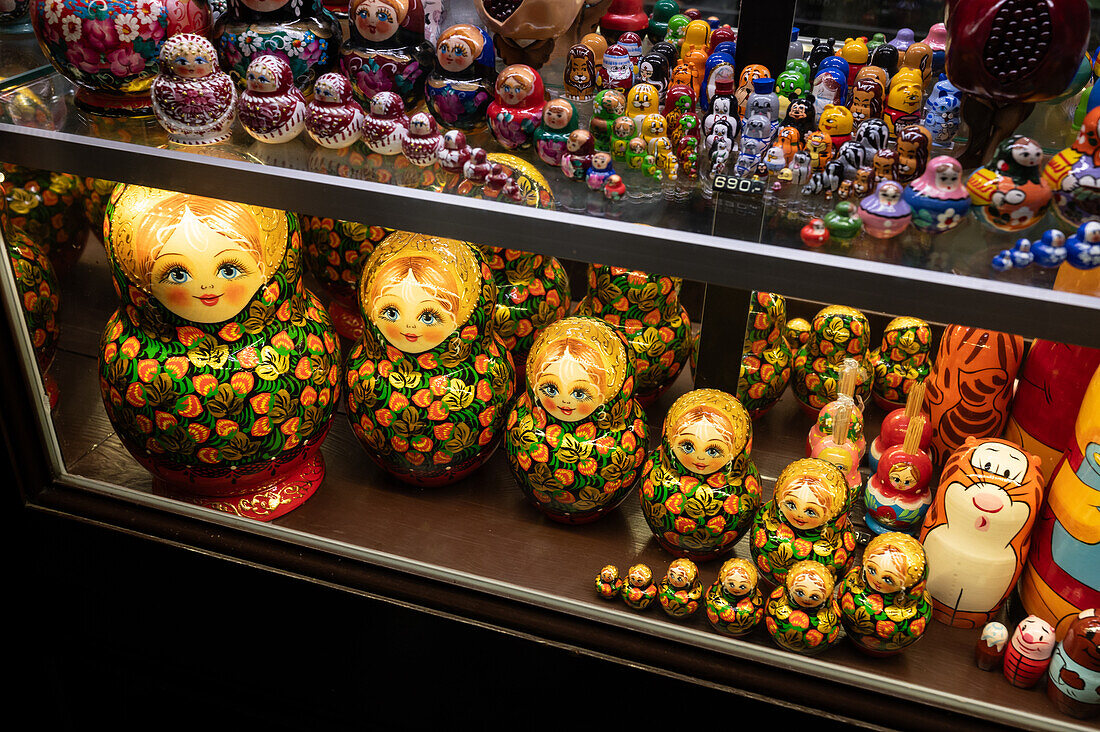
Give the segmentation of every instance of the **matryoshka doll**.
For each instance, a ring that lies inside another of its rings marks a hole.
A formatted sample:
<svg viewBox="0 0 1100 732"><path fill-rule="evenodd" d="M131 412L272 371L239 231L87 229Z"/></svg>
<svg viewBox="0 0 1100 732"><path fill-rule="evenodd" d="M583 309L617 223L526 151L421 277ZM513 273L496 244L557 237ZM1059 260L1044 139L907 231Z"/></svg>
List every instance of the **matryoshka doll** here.
<svg viewBox="0 0 1100 732"><path fill-rule="evenodd" d="M357 297L357 284L364 264L377 245L391 233L392 229L323 217L298 214L304 248L303 254L306 266L331 298L327 310L336 333L353 342L362 336L364 324L359 312Z"/></svg>
<svg viewBox="0 0 1100 732"><path fill-rule="evenodd" d="M733 396L714 389L702 389L689 392L674 402L665 419L661 444L652 451L644 467L640 495L643 513L659 544L673 555L704 561L729 553L752 519L761 499L759 473L751 457L752 430L748 412Z"/></svg>
<svg viewBox="0 0 1100 732"><path fill-rule="evenodd" d="M903 198L911 206L913 226L920 231L930 233L941 233L954 228L961 224L970 208L970 197L962 182L962 166L951 156L938 156L929 161L922 175L907 185L903 193Z"/></svg>
<svg viewBox="0 0 1100 732"><path fill-rule="evenodd" d="M803 560L794 563L782 584L774 589L765 603L765 626L769 635L778 646L792 652L808 655L819 653L838 643L841 624L839 607L833 593L836 579L829 569L811 560Z"/></svg>
<svg viewBox="0 0 1100 732"><path fill-rule="evenodd" d="M796 352L793 367L792 388L804 412L815 417L819 410L836 397L836 388L843 362L848 358L856 359L863 372L857 378L854 395L860 399L866 399L870 392L872 371L868 356L870 332L866 317L862 312L846 306L832 305L819 311L812 322L809 338Z"/></svg>
<svg viewBox="0 0 1100 732"><path fill-rule="evenodd" d="M355 433L373 460L400 480L417 485L435 486L451 483L473 472L489 458L496 446L515 387L514 369L497 332L494 317L498 293L492 274L476 244L404 232L394 232L376 248L364 266L359 285L359 301L366 328L350 354L345 369L348 415Z"/></svg>
<svg viewBox="0 0 1100 732"><path fill-rule="evenodd" d="M926 387L925 382L914 383L908 394L904 407L893 410L883 418L879 434L871 443L867 454L869 468L876 470L878 461L886 449L903 443L909 422L922 412ZM920 449L930 453L932 434L932 427L926 417L919 442Z"/></svg>
<svg viewBox="0 0 1100 732"><path fill-rule="evenodd" d="M1014 382L1022 361L1024 344L1020 336L989 330L958 325L950 325L945 328L926 386L925 409L933 429L932 454L934 466L939 471L953 452L961 447L968 436L982 438L1000 436L1005 425Z"/></svg>
<svg viewBox="0 0 1100 732"><path fill-rule="evenodd" d="M341 29L336 17L317 0L228 0L228 9L214 25L212 39L218 51L221 66L243 90L249 65L256 57L265 53L279 52L289 64L295 86L306 96L311 95L314 82L322 74L332 69L336 61L342 37ZM286 50L292 48L297 50L293 55Z"/></svg>
<svg viewBox="0 0 1100 732"><path fill-rule="evenodd" d="M599 86L603 89L616 89L625 94L630 90L634 82L634 76L633 65L627 49L620 45L614 44L607 48L602 57L602 64L599 69Z"/></svg>
<svg viewBox="0 0 1100 732"><path fill-rule="evenodd" d="M875 78L867 77L858 80L853 87L848 106L851 112L855 128L868 119L877 119L882 117L885 92L883 85Z"/></svg>
<svg viewBox="0 0 1100 732"><path fill-rule="evenodd" d="M924 86L922 74L914 69L903 68L892 76L887 94L883 118L889 129L891 138L896 138L905 127L918 124L920 120L920 113L923 103Z"/></svg>
<svg viewBox="0 0 1100 732"><path fill-rule="evenodd" d="M838 587L841 620L849 638L863 651L873 656L889 656L903 651L922 637L932 613L931 601L926 589L928 566L923 548L915 538L903 533L892 532L880 534L870 541L864 551L861 563L850 570Z"/></svg>
<svg viewBox="0 0 1100 732"><path fill-rule="evenodd" d="M489 105L487 111L490 128L497 141L507 150L513 150L531 147L535 131L539 125L546 102L541 75L534 69L526 65L518 64L509 66L502 70L497 78L495 86L495 98Z"/></svg>
<svg viewBox="0 0 1100 732"><path fill-rule="evenodd" d="M58 276L62 279L80 257L86 243L89 224L84 215L83 207L86 190L80 178L74 175L30 168L8 163L0 163L0 208L6 218L5 231L12 226L20 228L51 260Z"/></svg>
<svg viewBox="0 0 1100 732"><path fill-rule="evenodd" d="M561 157L560 168L566 177L575 181L581 181L585 179L585 175L595 153L595 145L593 136L588 129L576 129L571 132L566 140L566 148Z"/></svg>
<svg viewBox="0 0 1100 732"><path fill-rule="evenodd" d="M662 608L670 617L681 619L693 615L698 609L703 590L699 577L698 567L688 558L678 558L671 563L664 578L658 583L658 599Z"/></svg>
<svg viewBox="0 0 1100 732"><path fill-rule="evenodd" d="M793 563L807 559L820 563L834 577L844 573L852 559L856 544L847 514L849 492L843 473L834 464L815 458L805 458L790 463L780 474L775 483L774 497L757 512L752 529L751 554L758 568L772 584L782 584Z"/></svg>
<svg viewBox="0 0 1100 732"><path fill-rule="evenodd" d="M930 565L928 589L933 599L934 615L940 622L958 627L976 628L992 620L1015 586L1022 572L1041 499L1043 487L1037 459L1010 442L994 438L978 439L969 436L963 446L952 454L942 472L934 502L925 517L920 536Z"/></svg>
<svg viewBox="0 0 1100 732"><path fill-rule="evenodd" d="M215 50L209 40L197 34L176 34L162 44L159 56L161 72L153 82L151 90L153 108L158 121L168 134L169 141L179 144L215 144L229 139L236 116L237 90L229 76L219 69Z"/></svg>
<svg viewBox="0 0 1100 732"><path fill-rule="evenodd" d="M1089 608L1078 614L1070 625L1065 635L1056 647L1048 669L1047 696L1061 712L1075 718L1084 719L1093 717L1100 713L1100 615L1096 608Z"/></svg>
<svg viewBox="0 0 1100 732"><path fill-rule="evenodd" d="M635 385L633 355L622 336L604 322L594 318L572 317L553 322L536 339L526 363L527 387L508 415L505 444L512 473L530 502L552 520L574 524L592 522L614 509L632 490L644 461L648 435L644 410L633 396Z"/></svg>
<svg viewBox="0 0 1100 732"><path fill-rule="evenodd" d="M818 412L816 421L808 433L806 446L807 456L814 456L815 447L826 438L834 435L837 429L836 420L839 411L843 408L849 412L844 443L850 443L854 458L854 467L858 468L866 449L866 439L862 409L856 404L854 396L856 385L861 378L865 378L867 374L861 373L860 363L854 359L845 359L839 369L839 378L835 388L836 396Z"/></svg>
<svg viewBox="0 0 1100 732"><path fill-rule="evenodd" d="M492 100L496 77L494 52L492 42L483 30L471 24L458 24L446 29L438 39L436 53L437 64L427 77L425 91L428 109L443 128L460 129L467 132L483 130L487 124L487 109Z"/></svg>
<svg viewBox="0 0 1100 732"><path fill-rule="evenodd" d="M876 403L885 411L904 406L908 395L914 385L924 381L930 373L932 331L927 322L917 318L904 316L892 319L886 326L880 347L871 352L869 360L874 374L872 394Z"/></svg>
<svg viewBox="0 0 1100 732"><path fill-rule="evenodd" d="M864 519L868 528L879 534L892 530L912 533L919 530L932 499L929 487L932 475L931 456L919 445L924 434L925 418L918 414L908 423L903 442L886 449L877 461L875 474L868 480L864 493L864 504L867 510Z"/></svg>
<svg viewBox="0 0 1100 732"><path fill-rule="evenodd" d="M993 159L986 165L974 171L966 182L973 209L981 223L1002 231L1013 232L1023 231L1039 221L1050 205L1053 193L1042 181L1041 174L1042 148L1032 139L1019 135L1012 135L997 146Z"/></svg>
<svg viewBox="0 0 1100 732"><path fill-rule="evenodd" d="M895 180L880 180L877 184L874 192L860 200L860 213L865 231L872 237L880 239L889 239L903 232L911 220L912 214L908 203L903 200L903 185Z"/></svg>
<svg viewBox="0 0 1100 732"><path fill-rule="evenodd" d="M16 285L24 321L33 346L36 361L51 408L57 405L60 393L57 383L48 371L56 352L60 335L59 310L59 285L52 262L40 247L19 227L9 225L4 221L3 234Z"/></svg>
<svg viewBox="0 0 1100 732"><path fill-rule="evenodd" d="M1003 664L1003 672L1005 677L1014 687L1027 689L1033 687L1046 675L1056 643L1055 630L1051 624L1035 615L1029 615L1017 626L1006 649Z"/></svg>
<svg viewBox="0 0 1100 732"><path fill-rule="evenodd" d="M903 129L897 136L896 150L897 154L896 175L899 182L906 184L923 174L927 165L931 139L931 133L921 125L914 124Z"/></svg>
<svg viewBox="0 0 1100 732"><path fill-rule="evenodd" d="M511 353L516 370L517 385L522 388L527 354L539 333L548 325L566 316L569 312L571 301L570 283L565 269L555 257L498 247L482 246L483 251L498 288L498 301L494 317L496 328L507 350Z"/></svg>
<svg viewBox="0 0 1100 732"><path fill-rule="evenodd" d="M617 599L621 594L623 587L623 580L620 578L618 570L614 565L607 565L600 570L595 580L595 588L598 595L603 598L610 600Z"/></svg>
<svg viewBox="0 0 1100 732"><path fill-rule="evenodd" d="M434 67L435 55L431 46L423 36L410 28L410 6L418 0L352 0L348 9L349 37L342 44L339 51L341 67L351 82L356 99L365 106L380 92L392 92L401 96L406 109L413 110L423 96L425 77Z"/></svg>
<svg viewBox="0 0 1100 732"><path fill-rule="evenodd" d="M856 443L848 439L848 426L854 415L859 413L859 409L851 399L842 397L835 402L836 406L832 421L832 431L816 439L812 435L809 439L810 447L808 456L825 460L833 464L843 472L852 496L862 488L862 476L859 469L863 454L863 442Z"/></svg>
<svg viewBox="0 0 1100 732"><path fill-rule="evenodd" d="M747 635L758 625L763 616L763 597L758 585L758 573L754 565L746 559L736 558L725 561L719 570L717 579L708 589L705 595L705 607L708 619L711 625L717 632L734 637Z"/></svg>
<svg viewBox="0 0 1100 732"><path fill-rule="evenodd" d="M591 133L596 150L609 152L611 143L611 128L615 120L626 114L627 102L625 93L617 89L603 89L597 94L593 103L593 115L589 124L589 129Z"/></svg>
<svg viewBox="0 0 1100 732"><path fill-rule="evenodd" d="M629 568L626 579L621 588L621 596L625 604L633 610L645 610L657 596L657 587L653 580L652 570L646 564L635 564Z"/></svg>
<svg viewBox="0 0 1100 732"><path fill-rule="evenodd" d="M1057 153L1044 167L1042 178L1045 185L1054 192L1053 201L1057 216L1070 225L1076 227L1087 221L1100 219L1100 107L1095 107L1086 114L1079 132L1073 144Z"/></svg>
<svg viewBox="0 0 1100 732"><path fill-rule="evenodd" d="M555 99L546 104L542 112L542 119L534 134L536 152L541 160L547 164L558 167L565 152L569 135L578 128L578 115L575 107L571 101L564 99Z"/></svg>
<svg viewBox="0 0 1100 732"><path fill-rule="evenodd" d="M687 311L678 299L682 282L680 278L645 273L619 267L591 264L588 268L588 291L578 306L577 314L600 318L624 335L633 355L637 398L644 405L651 403L670 386L688 360L692 349L693 337Z"/></svg>
<svg viewBox="0 0 1100 732"><path fill-rule="evenodd" d="M1005 648L1009 640L1009 634L1007 629L1001 622L993 621L984 626L978 642L975 647L975 663L978 668L984 671L1000 670L1003 663Z"/></svg>
<svg viewBox="0 0 1100 732"><path fill-rule="evenodd" d="M110 318L101 342L100 383L107 414L127 449L153 476L154 490L197 504L256 519L272 520L299 506L316 490L325 475L321 447L340 397L338 340L320 301L301 282L301 244L296 217L281 211L131 185L118 185L108 206L104 240L122 305Z"/></svg>
<svg viewBox="0 0 1100 732"><path fill-rule="evenodd" d="M785 336L786 322L786 300L776 293L753 292L742 354L737 393L738 400L745 406L753 420L762 415L776 403L784 392L790 379L792 356L791 347Z"/></svg>

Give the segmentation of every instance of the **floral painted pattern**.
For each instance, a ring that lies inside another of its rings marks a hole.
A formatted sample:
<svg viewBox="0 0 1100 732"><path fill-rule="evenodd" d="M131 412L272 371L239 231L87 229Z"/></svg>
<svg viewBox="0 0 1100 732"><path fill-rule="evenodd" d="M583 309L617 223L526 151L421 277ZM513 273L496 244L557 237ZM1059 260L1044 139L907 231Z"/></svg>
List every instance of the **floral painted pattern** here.
<svg viewBox="0 0 1100 732"><path fill-rule="evenodd" d="M335 61L335 49L330 38L319 35L303 24L302 28L287 26L248 26L235 32L229 30L230 26L214 40L223 66L242 90L248 67L255 57L265 53L274 53L283 57L290 65L295 85L306 94L310 94L316 78L330 69Z"/></svg>
<svg viewBox="0 0 1100 732"><path fill-rule="evenodd" d="M82 182L85 194L83 200L85 218L91 229L92 234L98 239L102 239L105 220L106 205L117 183L112 181L90 177L85 177Z"/></svg>
<svg viewBox="0 0 1100 732"><path fill-rule="evenodd" d="M839 585L840 610L846 631L858 645L878 654L892 654L910 646L923 635L932 612L932 606L923 581L909 589L884 595L867 586L863 579L863 566L855 566L847 574Z"/></svg>
<svg viewBox="0 0 1100 732"><path fill-rule="evenodd" d="M10 227L20 228L50 258L62 276L79 257L84 247L88 225L83 214L83 203L86 193L81 179L74 175L27 168L3 162L0 166L3 176L0 187L3 197L3 210L0 216L4 221L5 232Z"/></svg>
<svg viewBox="0 0 1100 732"><path fill-rule="evenodd" d="M391 233L392 229L353 222L299 214L307 270L314 275L324 289L334 297L354 307L356 300L355 291L363 265L378 243Z"/></svg>
<svg viewBox="0 0 1100 732"><path fill-rule="evenodd" d="M680 278L649 274L618 267L590 264L588 268L588 292L578 306L577 314L598 317L623 333L634 355L637 378L637 398L645 405L654 400L669 387L689 360L694 340L688 315L679 300Z"/></svg>
<svg viewBox="0 0 1100 732"><path fill-rule="evenodd" d="M721 633L732 636L744 636L755 628L763 617L764 599L759 588L753 588L752 592L742 597L735 597L723 589L720 582L715 582L708 589L705 596L705 606L708 619L712 626Z"/></svg>
<svg viewBox="0 0 1100 732"><path fill-rule="evenodd" d="M814 318L808 340L798 350L794 358L792 388L803 409L816 415L821 408L836 398L840 367L847 358L856 359L864 373L857 377L855 396L865 400L870 394L873 371L869 358L869 325L863 313L848 307L835 305L824 308Z"/></svg>
<svg viewBox="0 0 1100 732"><path fill-rule="evenodd" d="M342 46L340 50L342 69L351 82L356 99L362 104L367 104L380 91L391 91L401 96L407 109L414 109L423 95L424 79L431 66L425 67L421 59L430 59L432 54L417 53L421 49L397 48L374 49L353 45L350 41Z"/></svg>
<svg viewBox="0 0 1100 732"><path fill-rule="evenodd" d="M765 606L765 628L776 644L787 650L804 654L816 654L835 644L839 640L840 626L840 614L835 598L829 597L822 607L809 610L790 603L785 586L779 586L771 592Z"/></svg>
<svg viewBox="0 0 1100 732"><path fill-rule="evenodd" d="M783 520L774 500L770 500L757 514L753 523L751 545L752 556L760 572L776 584L782 584L791 566L800 561L809 559L815 561L829 569L835 577L841 575L851 563L856 546L855 538L846 512L842 512L833 520L816 529L808 530L796 530Z"/></svg>
<svg viewBox="0 0 1100 732"><path fill-rule="evenodd" d="M488 127L487 114L488 107L493 98L492 85L486 80L481 79L467 80L456 80L429 75L425 89L426 99L429 110L442 127L470 132L483 130Z"/></svg>
<svg viewBox="0 0 1100 732"><path fill-rule="evenodd" d="M58 282L51 261L28 235L18 227L7 227L5 233L8 255L15 278L25 323L33 345L39 370L44 376L55 354L60 334Z"/></svg>
<svg viewBox="0 0 1100 732"><path fill-rule="evenodd" d="M737 392L738 398L754 419L760 416L778 401L786 389L791 373L792 351L785 337L786 321L786 303L782 296L772 293L753 291L751 299L749 317L746 329Z"/></svg>
<svg viewBox="0 0 1100 732"><path fill-rule="evenodd" d="M869 359L874 371L873 395L878 403L885 408L894 408L904 406L909 392L914 384L924 381L930 375L932 330L925 321L909 317L901 317L893 320L887 325L880 348L871 353Z"/></svg>

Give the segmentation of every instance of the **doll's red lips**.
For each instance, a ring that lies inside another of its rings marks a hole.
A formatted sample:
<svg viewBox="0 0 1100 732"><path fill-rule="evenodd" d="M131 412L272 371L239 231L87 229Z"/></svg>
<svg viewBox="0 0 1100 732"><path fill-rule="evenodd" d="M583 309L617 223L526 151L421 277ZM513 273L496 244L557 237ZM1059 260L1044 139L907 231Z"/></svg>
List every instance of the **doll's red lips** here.
<svg viewBox="0 0 1100 732"><path fill-rule="evenodd" d="M414 342L419 339L420 335L409 334L407 333L402 335L411 342Z"/></svg>
<svg viewBox="0 0 1100 732"><path fill-rule="evenodd" d="M566 415L570 415L574 410L575 409L571 408L559 407L559 411Z"/></svg>
<svg viewBox="0 0 1100 732"><path fill-rule="evenodd" d="M221 295L205 295L197 298L206 306L211 307L217 304L218 300L220 299Z"/></svg>

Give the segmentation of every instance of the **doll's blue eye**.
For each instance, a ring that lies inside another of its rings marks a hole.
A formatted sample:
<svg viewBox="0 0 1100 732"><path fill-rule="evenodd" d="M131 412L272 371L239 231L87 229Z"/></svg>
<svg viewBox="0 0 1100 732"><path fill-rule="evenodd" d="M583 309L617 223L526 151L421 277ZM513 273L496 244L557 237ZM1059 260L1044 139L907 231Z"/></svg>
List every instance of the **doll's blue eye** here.
<svg viewBox="0 0 1100 732"><path fill-rule="evenodd" d="M577 388L572 391L571 395L575 400L580 401L586 401L591 398L587 391Z"/></svg>
<svg viewBox="0 0 1100 732"><path fill-rule="evenodd" d="M195 59L195 63L198 64L206 64L207 60L203 57L198 55Z"/></svg>
<svg viewBox="0 0 1100 732"><path fill-rule="evenodd" d="M441 318L434 311L426 310L420 314L418 319L423 325L430 326L437 324Z"/></svg>
<svg viewBox="0 0 1100 732"><path fill-rule="evenodd" d="M220 266L217 273L219 277L228 280L234 279L244 274L243 270L237 265L232 263L225 263Z"/></svg>
<svg viewBox="0 0 1100 732"><path fill-rule="evenodd" d="M714 447L708 447L705 452L708 456L712 458L717 458L721 456L721 452L718 448Z"/></svg>
<svg viewBox="0 0 1100 732"><path fill-rule="evenodd" d="M558 390L556 386L552 384L546 384L539 388L541 392L548 397L553 398L558 395Z"/></svg>
<svg viewBox="0 0 1100 732"><path fill-rule="evenodd" d="M173 284L181 284L185 283L191 279L191 276L185 268L177 266L168 271L163 278L164 280Z"/></svg>
<svg viewBox="0 0 1100 732"><path fill-rule="evenodd" d="M684 454L692 454L694 451L694 446L689 442L686 441L681 443L679 447Z"/></svg>
<svg viewBox="0 0 1100 732"><path fill-rule="evenodd" d="M399 317L399 312L396 307L388 306L383 308L379 313L379 317L385 320L392 321L396 321Z"/></svg>

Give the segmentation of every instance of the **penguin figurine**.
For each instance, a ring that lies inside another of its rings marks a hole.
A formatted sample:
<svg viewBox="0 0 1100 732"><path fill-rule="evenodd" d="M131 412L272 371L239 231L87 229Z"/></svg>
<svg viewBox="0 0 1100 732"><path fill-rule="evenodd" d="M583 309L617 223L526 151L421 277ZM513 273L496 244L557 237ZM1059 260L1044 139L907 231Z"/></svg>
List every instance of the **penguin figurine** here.
<svg viewBox="0 0 1100 732"><path fill-rule="evenodd" d="M350 146L360 139L365 128L366 116L361 106L352 98L352 87L346 76L338 72L329 72L320 76L315 83L313 100L307 105L306 128L311 138L319 145L326 148L337 149Z"/></svg>

